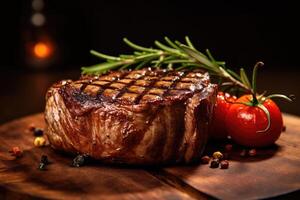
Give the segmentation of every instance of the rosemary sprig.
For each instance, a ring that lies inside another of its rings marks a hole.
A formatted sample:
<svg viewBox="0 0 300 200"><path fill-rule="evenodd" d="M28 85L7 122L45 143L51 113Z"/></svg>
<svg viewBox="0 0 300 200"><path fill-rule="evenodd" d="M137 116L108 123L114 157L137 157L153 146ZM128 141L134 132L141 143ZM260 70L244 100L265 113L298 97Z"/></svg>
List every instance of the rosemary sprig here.
<svg viewBox="0 0 300 200"><path fill-rule="evenodd" d="M117 57L108 55L92 50L91 49L91 54L105 60L105 62L88 67L82 67L82 74L101 74L113 69L119 69L133 68L138 69L149 66L160 68L176 69L178 70L188 68L201 68L206 70L210 73L231 82L234 85L238 86L247 92L253 93L251 85L245 72L242 68L240 75L225 67L225 62L215 60L210 51L206 49L206 54L202 53L196 49L190 39L186 35L185 39L186 45L178 41L173 42L168 37L164 37L166 44L156 41L154 43L157 48L150 48L141 46L134 43L125 38L123 40L126 44L135 50L132 55L120 55Z"/></svg>

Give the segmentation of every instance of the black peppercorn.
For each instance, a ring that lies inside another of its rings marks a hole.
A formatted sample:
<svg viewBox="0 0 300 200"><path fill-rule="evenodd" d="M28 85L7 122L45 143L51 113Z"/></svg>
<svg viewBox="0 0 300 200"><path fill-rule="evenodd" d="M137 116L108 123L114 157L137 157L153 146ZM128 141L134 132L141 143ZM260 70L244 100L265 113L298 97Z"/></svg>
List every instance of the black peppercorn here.
<svg viewBox="0 0 300 200"><path fill-rule="evenodd" d="M43 132L44 133L42 129L36 128L35 128L33 132L33 133L35 137L42 136L43 136Z"/></svg>
<svg viewBox="0 0 300 200"><path fill-rule="evenodd" d="M41 163L43 163L47 165L48 163L49 165L49 161L47 156L46 155L42 155L41 158Z"/></svg>
<svg viewBox="0 0 300 200"><path fill-rule="evenodd" d="M218 168L219 166L219 160L217 159L213 159L210 164L210 167L213 168Z"/></svg>
<svg viewBox="0 0 300 200"><path fill-rule="evenodd" d="M72 166L75 167L80 167L84 165L85 160L85 156L83 155L79 155L77 156L73 159Z"/></svg>

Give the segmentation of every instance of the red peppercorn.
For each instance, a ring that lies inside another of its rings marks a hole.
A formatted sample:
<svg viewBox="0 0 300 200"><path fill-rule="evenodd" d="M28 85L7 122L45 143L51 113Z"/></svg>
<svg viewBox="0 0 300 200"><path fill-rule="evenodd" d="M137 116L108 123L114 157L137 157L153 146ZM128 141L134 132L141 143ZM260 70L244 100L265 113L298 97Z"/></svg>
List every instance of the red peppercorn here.
<svg viewBox="0 0 300 200"><path fill-rule="evenodd" d="M227 169L229 166L229 162L226 160L222 160L220 164L221 165L221 169Z"/></svg>
<svg viewBox="0 0 300 200"><path fill-rule="evenodd" d="M244 148L240 153L241 158L242 157L245 157L247 154L247 152Z"/></svg>
<svg viewBox="0 0 300 200"><path fill-rule="evenodd" d="M19 147L14 147L8 152L11 153L12 156L19 157L22 155L22 152Z"/></svg>
<svg viewBox="0 0 300 200"><path fill-rule="evenodd" d="M203 156L201 159L201 163L204 164L208 164L210 160L210 157L208 156Z"/></svg>
<svg viewBox="0 0 300 200"><path fill-rule="evenodd" d="M256 149L251 149L250 151L249 149L248 155L251 156L256 156L257 152Z"/></svg>

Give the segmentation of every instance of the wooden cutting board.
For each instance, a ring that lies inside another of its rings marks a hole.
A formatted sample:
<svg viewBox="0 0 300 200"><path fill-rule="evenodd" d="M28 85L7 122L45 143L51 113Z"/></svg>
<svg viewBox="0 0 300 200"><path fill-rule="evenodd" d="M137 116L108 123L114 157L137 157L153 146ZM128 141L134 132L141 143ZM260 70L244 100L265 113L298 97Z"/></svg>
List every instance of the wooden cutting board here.
<svg viewBox="0 0 300 200"><path fill-rule="evenodd" d="M270 148L258 150L258 155L254 157L243 158L239 156L239 148L235 149L231 156L230 165L228 170L212 169L207 165L179 166L160 168L147 168L111 166L107 166L100 163L95 163L79 168L70 167L72 157L56 152L48 147L38 148L33 146L34 135L26 130L29 124L33 123L38 127L44 128L43 114L38 114L16 120L0 126L0 199L29 199L36 198L65 199L168 199L211 199L215 198L226 199L254 199L271 197L295 191L300 189L300 117L284 114L284 120L287 130L282 135L276 145ZM37 170L40 158L42 154L47 154L52 164L48 165L46 171ZM15 159L7 151L14 146L19 146L24 152L22 157ZM209 145L207 151L219 150L222 145L214 143Z"/></svg>

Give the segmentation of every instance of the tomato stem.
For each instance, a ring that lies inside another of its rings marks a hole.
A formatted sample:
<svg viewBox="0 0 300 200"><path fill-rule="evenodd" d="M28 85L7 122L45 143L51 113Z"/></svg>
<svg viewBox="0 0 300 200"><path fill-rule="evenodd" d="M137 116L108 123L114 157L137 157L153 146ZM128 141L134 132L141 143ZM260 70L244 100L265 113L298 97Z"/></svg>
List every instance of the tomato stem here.
<svg viewBox="0 0 300 200"><path fill-rule="evenodd" d="M257 133L263 133L269 130L269 129L271 125L271 123L270 114L267 108L262 104L258 104L257 107L259 108L266 114L268 122L267 127L265 129L257 131Z"/></svg>
<svg viewBox="0 0 300 200"><path fill-rule="evenodd" d="M294 101L292 100L293 96L289 95L291 96L289 97L285 95L279 94L272 94L270 95L266 97L265 96L265 101L266 99L279 98L284 99L290 102Z"/></svg>
<svg viewBox="0 0 300 200"><path fill-rule="evenodd" d="M257 95L257 89L256 85L257 77L257 72L258 68L264 65L264 63L260 61L256 63L253 70L252 77L252 94L253 98L252 100L253 106L255 106L259 104L259 100L258 102L256 95Z"/></svg>

